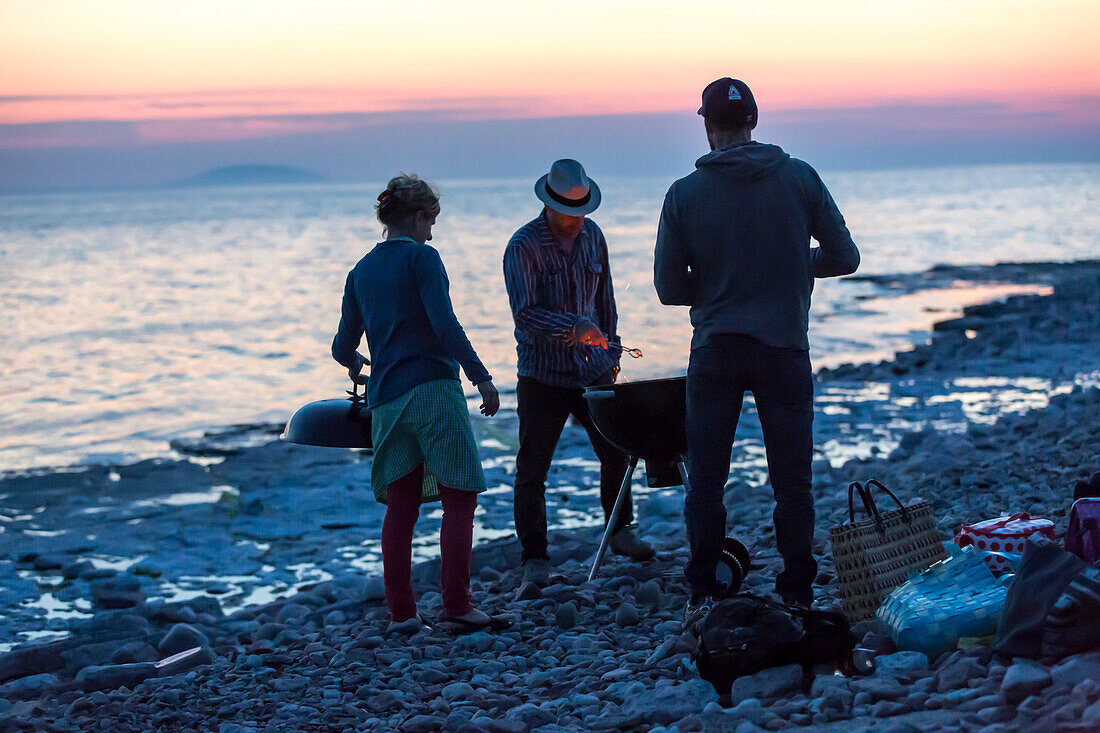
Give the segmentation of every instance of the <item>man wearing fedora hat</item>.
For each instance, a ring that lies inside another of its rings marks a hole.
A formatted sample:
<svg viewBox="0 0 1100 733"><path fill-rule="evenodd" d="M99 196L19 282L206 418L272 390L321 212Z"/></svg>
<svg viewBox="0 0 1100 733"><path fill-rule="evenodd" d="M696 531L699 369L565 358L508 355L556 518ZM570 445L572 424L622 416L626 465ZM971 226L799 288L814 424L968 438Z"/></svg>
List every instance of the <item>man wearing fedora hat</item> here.
<svg viewBox="0 0 1100 733"><path fill-rule="evenodd" d="M815 517L811 485L813 380L808 353L808 312L814 279L846 275L858 269L859 252L832 197L813 168L776 147L751 140L759 109L746 83L727 77L711 83L703 92L700 110L711 151L696 161L696 171L672 184L664 200L655 249L654 283L662 304L689 306L693 333L687 379L687 432L689 448L689 484L685 500L685 519L691 555L684 572L693 592L685 611L685 627L695 626L722 590L714 577L726 530L723 491L728 478L731 449L745 391L752 391L763 433L769 476L776 503L773 517L777 547L785 566L776 579L776 592L790 603L810 604L817 565L812 553ZM820 246L810 247L811 236Z"/></svg>
<svg viewBox="0 0 1100 733"><path fill-rule="evenodd" d="M515 527L523 549L524 581L546 586L549 573L545 496L545 481L556 445L570 414L585 429L601 465L600 494L606 522L627 469L628 457L605 440L593 424L583 393L584 386L615 381L621 350L616 342L617 318L606 241L600 228L586 216L600 206L601 191L575 159L558 160L535 184L535 195L544 205L542 213L514 233L504 253L504 275L515 324L518 358L517 392L520 445L516 460L515 493ZM654 555L653 547L635 537L631 529L632 505L628 495L610 543L613 552L644 560Z"/></svg>

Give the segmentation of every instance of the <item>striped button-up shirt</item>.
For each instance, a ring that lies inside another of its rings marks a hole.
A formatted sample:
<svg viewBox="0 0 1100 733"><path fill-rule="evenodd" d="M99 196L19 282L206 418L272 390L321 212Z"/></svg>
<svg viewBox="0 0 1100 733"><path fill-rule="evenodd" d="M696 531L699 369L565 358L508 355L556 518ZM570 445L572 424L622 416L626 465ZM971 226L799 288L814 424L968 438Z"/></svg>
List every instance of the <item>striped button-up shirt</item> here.
<svg viewBox="0 0 1100 733"><path fill-rule="evenodd" d="M552 386L578 388L590 385L619 362L620 350L568 343L568 339L581 317L594 322L612 343L617 342L617 318L606 243L603 233L593 221L586 218L571 253L567 255L553 235L543 213L513 234L504 254L504 275L515 324L518 356L518 374Z"/></svg>

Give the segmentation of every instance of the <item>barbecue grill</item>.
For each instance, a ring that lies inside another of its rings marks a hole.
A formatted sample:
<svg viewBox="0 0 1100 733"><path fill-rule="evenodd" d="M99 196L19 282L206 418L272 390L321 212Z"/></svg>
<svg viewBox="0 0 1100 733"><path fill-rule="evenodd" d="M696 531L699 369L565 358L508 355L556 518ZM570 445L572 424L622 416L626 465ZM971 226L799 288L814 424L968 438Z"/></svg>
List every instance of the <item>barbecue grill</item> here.
<svg viewBox="0 0 1100 733"><path fill-rule="evenodd" d="M644 459L648 486L653 488L680 485L689 486L685 463L687 451L686 422L686 377L671 378L599 385L586 388L584 396L588 404L594 425L606 439L629 456L629 468L621 486L598 552L590 572L589 580L593 579L602 561L639 459Z"/></svg>

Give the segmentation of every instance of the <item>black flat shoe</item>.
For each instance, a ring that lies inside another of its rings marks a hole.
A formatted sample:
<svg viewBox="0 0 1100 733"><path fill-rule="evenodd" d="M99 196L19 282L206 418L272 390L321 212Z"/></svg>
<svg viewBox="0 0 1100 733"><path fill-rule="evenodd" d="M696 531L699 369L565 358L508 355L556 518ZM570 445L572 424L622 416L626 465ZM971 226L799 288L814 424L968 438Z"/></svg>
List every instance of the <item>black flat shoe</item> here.
<svg viewBox="0 0 1100 733"><path fill-rule="evenodd" d="M512 627L512 622L505 618L498 616L489 616L485 622L476 622L454 617L445 617L434 627L455 635L462 635L482 631L501 631Z"/></svg>

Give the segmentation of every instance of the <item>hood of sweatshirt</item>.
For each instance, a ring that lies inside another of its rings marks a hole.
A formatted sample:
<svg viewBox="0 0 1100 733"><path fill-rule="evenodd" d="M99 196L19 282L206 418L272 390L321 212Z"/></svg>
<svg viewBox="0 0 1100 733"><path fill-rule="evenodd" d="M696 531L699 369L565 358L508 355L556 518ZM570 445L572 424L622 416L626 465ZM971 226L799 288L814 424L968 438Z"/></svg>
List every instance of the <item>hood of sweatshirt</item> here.
<svg viewBox="0 0 1100 733"><path fill-rule="evenodd" d="M725 147L711 152L696 161L696 168L706 168L738 180L748 180L762 178L768 176L787 160L790 156L778 146L749 141Z"/></svg>

